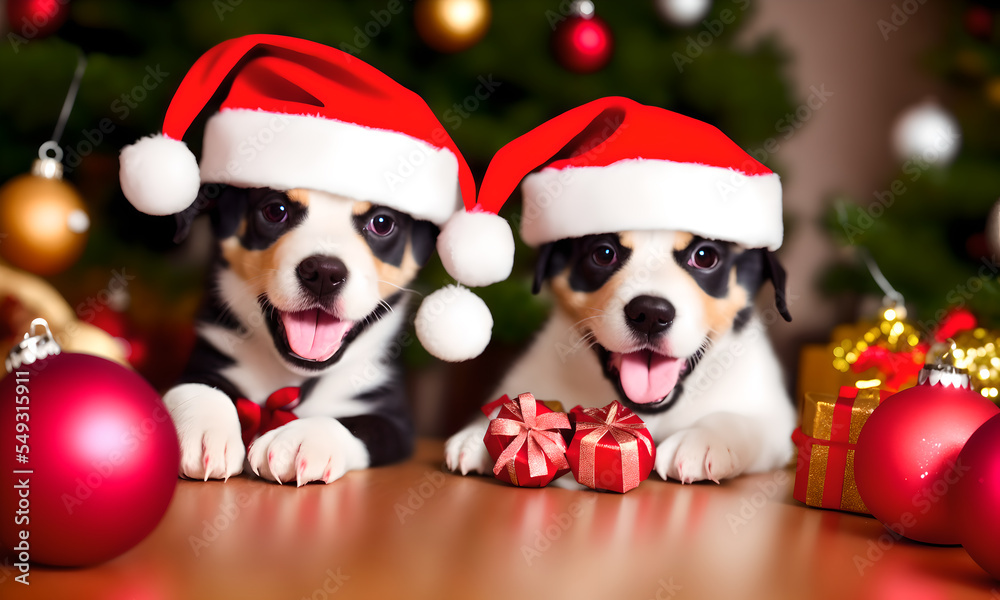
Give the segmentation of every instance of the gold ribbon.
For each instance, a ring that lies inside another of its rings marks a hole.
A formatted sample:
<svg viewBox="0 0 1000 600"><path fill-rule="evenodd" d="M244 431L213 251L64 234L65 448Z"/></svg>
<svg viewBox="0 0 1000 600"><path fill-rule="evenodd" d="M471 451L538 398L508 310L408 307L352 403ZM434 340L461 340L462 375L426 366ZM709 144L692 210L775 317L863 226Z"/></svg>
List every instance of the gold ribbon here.
<svg viewBox="0 0 1000 600"><path fill-rule="evenodd" d="M603 408L593 408L583 409L584 413L599 421L595 422L577 421L576 430L592 430L580 440L580 451L579 482L591 488L596 488L596 453L598 442L609 432L618 444L621 455L623 491L635 488L640 482L638 443L641 440L650 454L652 454L652 446L649 438L640 434L638 430L645 429L645 425L641 423L622 423L618 414L619 402L615 402ZM606 410L605 415L600 414Z"/></svg>
<svg viewBox="0 0 1000 600"><path fill-rule="evenodd" d="M516 436L498 457L493 470L495 476L506 468L512 476L512 482L517 482L514 476L514 462L520 449L526 445L530 477L537 477L547 473L546 456L557 470L570 468L565 455L566 444L561 434L554 430L570 428L568 417L565 413L553 412L537 415L537 402L531 393L519 394L516 401L503 405L514 414L515 419L497 418L491 421L489 431L495 435Z"/></svg>

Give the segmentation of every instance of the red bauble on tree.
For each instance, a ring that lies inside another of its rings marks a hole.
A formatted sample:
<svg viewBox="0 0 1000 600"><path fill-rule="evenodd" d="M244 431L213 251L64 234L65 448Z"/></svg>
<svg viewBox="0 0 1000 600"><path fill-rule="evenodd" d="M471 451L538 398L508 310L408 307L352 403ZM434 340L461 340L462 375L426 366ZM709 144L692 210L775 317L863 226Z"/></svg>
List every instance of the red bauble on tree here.
<svg viewBox="0 0 1000 600"><path fill-rule="evenodd" d="M975 5L969 8L966 12L963 19L966 30L972 35L983 39L987 39L992 35L994 24L994 18L992 12L987 7Z"/></svg>
<svg viewBox="0 0 1000 600"><path fill-rule="evenodd" d="M1000 411L995 405L970 389L969 376L952 365L941 362L921 370L919 384L887 398L872 413L860 433L855 454L855 476L858 492L872 514L894 532L917 541L938 544L958 544L958 532L952 525L948 497L962 476L963 468L957 463L959 454L968 439L981 425Z"/></svg>
<svg viewBox="0 0 1000 600"><path fill-rule="evenodd" d="M69 0L7 0L7 15L10 28L12 32L24 38L31 39L42 38L52 34L65 22L69 12Z"/></svg>
<svg viewBox="0 0 1000 600"><path fill-rule="evenodd" d="M179 463L178 439L172 422L156 391L137 373L102 358L84 354L58 353L44 320L33 321L32 328L44 326L45 334L27 338L8 361L11 372L0 381L0 469L0 513L11 517L0 520L0 547L12 550L19 563L28 561L61 566L81 566L109 560L137 544L151 532L163 517L176 486Z"/></svg>
<svg viewBox="0 0 1000 600"><path fill-rule="evenodd" d="M573 2L570 16L563 21L557 24L552 41L553 51L559 63L568 70L580 73L590 73L601 69L609 62L613 52L613 38L610 28L606 22L595 14L593 1L588 0Z"/></svg>
<svg viewBox="0 0 1000 600"><path fill-rule="evenodd" d="M964 470L949 497L949 505L957 538L976 562L994 577L1000 579L1000 547L996 544L1000 536L1000 470L1000 416L994 416L973 433L959 455L958 463Z"/></svg>

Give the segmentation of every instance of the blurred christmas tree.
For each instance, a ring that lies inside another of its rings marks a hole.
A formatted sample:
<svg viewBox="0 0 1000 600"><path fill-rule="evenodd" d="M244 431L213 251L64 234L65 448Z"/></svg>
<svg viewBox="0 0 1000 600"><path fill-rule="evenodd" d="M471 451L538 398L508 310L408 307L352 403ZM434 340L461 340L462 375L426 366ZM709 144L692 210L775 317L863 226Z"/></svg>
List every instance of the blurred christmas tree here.
<svg viewBox="0 0 1000 600"><path fill-rule="evenodd" d="M829 219L829 228L842 243L866 247L887 278L915 310L925 332L932 330L949 309L967 307L979 316L984 325L1000 325L999 233L997 229L984 233L987 217L1000 192L1000 98L1000 2L957 2L948 6L950 20L943 44L928 56L927 65L946 85L946 97L922 102L902 114L895 128L893 143L900 157L900 172L868 199L838 199ZM824 286L828 291L881 294L861 261L835 266L825 277Z"/></svg>
<svg viewBox="0 0 1000 600"><path fill-rule="evenodd" d="M78 47L90 58L77 101L61 141L68 180L82 190L93 224L85 254L71 270L52 279L70 299L93 294L82 286L95 284L84 274L123 268L138 275L134 287L146 290L144 306L130 309L153 315L167 313L189 317L202 281L198 257L173 246L174 220L141 215L126 203L117 185L117 151L123 146L160 129L165 108L188 67L206 50L224 39L251 33L268 32L306 38L351 52L423 96L464 152L477 177L481 176L493 153L507 141L560 112L600 96L622 95L675 110L715 124L775 169L763 142L776 135L776 124L794 108L782 70L785 58L773 39L739 44L737 35L750 13L748 0L615 2L599 0L595 6L567 1L510 0L473 2L493 13L484 37L458 52L462 39L438 19L450 0L373 0L341 2L242 0L129 2L124 0L30 0L26 3L65 7L68 19L50 35L10 37L22 21L7 24L0 53L0 112L0 183L27 170L40 144L48 138L74 69ZM533 254L520 245L514 278L481 291L496 319L494 339L509 345L526 341L545 315L545 304L529 294ZM419 289L430 290L446 278L436 260L423 274ZM606 66L601 56L581 57L597 63L577 64L565 52L601 53L593 44L605 44L612 52ZM607 27L598 30L576 27L592 8ZM458 20L476 18L466 5ZM187 140L197 152L199 132ZM410 360L423 360L415 344Z"/></svg>

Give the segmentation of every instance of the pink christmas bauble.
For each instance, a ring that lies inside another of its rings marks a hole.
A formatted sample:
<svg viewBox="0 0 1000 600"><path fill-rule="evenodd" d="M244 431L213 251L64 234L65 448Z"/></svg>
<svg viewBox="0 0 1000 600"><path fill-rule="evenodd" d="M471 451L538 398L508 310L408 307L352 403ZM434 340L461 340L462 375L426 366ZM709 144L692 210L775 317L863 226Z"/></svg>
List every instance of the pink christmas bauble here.
<svg viewBox="0 0 1000 600"><path fill-rule="evenodd" d="M1000 547L996 544L1000 536L1000 512L997 508L1000 504L1000 414L990 419L973 433L958 456L958 464L962 474L949 497L949 505L955 531L958 539L975 561L995 578L1000 579Z"/></svg>
<svg viewBox="0 0 1000 600"><path fill-rule="evenodd" d="M859 494L871 513L888 528L901 535L917 541L936 544L959 544L959 537L951 522L947 497L962 476L957 460L960 451L974 431L1000 411L994 404L968 388L939 384L924 383L889 396L875 409L860 432L855 455L855 478Z"/></svg>
<svg viewBox="0 0 1000 600"><path fill-rule="evenodd" d="M138 374L106 359L88 355L64 353L22 366L0 380L0 516L0 546L13 550L15 559L59 566L80 566L102 562L123 553L145 538L162 519L176 486L180 451L175 428L156 391Z"/></svg>
<svg viewBox="0 0 1000 600"><path fill-rule="evenodd" d="M7 0L7 15L11 31L29 40L47 37L56 31L66 20L69 14L69 0Z"/></svg>
<svg viewBox="0 0 1000 600"><path fill-rule="evenodd" d="M592 73L602 68L609 62L613 52L613 38L610 27L599 16L571 16L557 26L552 42L555 55L560 64L569 70L578 73Z"/></svg>

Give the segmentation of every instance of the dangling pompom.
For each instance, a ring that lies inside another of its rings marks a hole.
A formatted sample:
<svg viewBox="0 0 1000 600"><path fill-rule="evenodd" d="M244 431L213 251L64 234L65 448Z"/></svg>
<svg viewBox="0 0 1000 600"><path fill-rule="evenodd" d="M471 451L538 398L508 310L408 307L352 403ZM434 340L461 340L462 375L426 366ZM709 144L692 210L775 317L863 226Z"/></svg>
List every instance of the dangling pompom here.
<svg viewBox="0 0 1000 600"><path fill-rule="evenodd" d="M459 362L471 359L481 354L490 341L493 324L492 316L484 301L466 288L456 285L449 285L434 292L423 301L417 313L415 321L416 335L425 349L439 359L450 362Z"/></svg>
<svg viewBox="0 0 1000 600"><path fill-rule="evenodd" d="M184 142L161 135L147 136L122 149L120 156L120 182L123 193L135 208L144 213L152 215L168 215L181 212L196 200L200 186L200 170L196 159Z"/></svg>
<svg viewBox="0 0 1000 600"><path fill-rule="evenodd" d="M445 225L437 240L437 248L443 264L450 275L464 285L479 287L505 280L511 274L514 254L514 239L509 225L505 219L493 213L482 211L467 212L463 210L453 215Z"/></svg>

